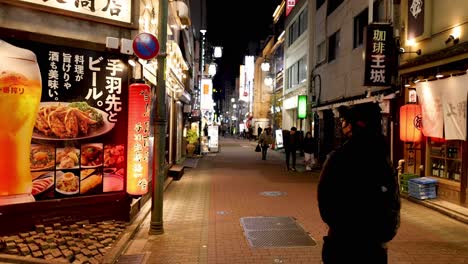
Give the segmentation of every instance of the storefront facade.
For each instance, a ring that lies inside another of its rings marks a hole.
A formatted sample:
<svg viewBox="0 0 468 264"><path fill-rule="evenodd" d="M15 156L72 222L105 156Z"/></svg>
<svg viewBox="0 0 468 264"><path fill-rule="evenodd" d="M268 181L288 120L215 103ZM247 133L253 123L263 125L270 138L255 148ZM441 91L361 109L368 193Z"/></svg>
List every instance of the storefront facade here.
<svg viewBox="0 0 468 264"><path fill-rule="evenodd" d="M116 48L109 48L106 44L107 37L112 37L123 43L131 43L131 32L137 28L135 13L138 6L136 1L126 1L124 8L113 3L106 5L107 1L95 1L95 5L71 7L65 3L37 1L2 1L2 26L0 35L3 56L21 57L24 53L33 54L30 62L37 64L39 96L34 101L28 101L31 106L31 112L26 114L34 128L26 143L12 144L18 154L14 167L27 169L14 174L6 174L10 178L2 180L1 222L3 227L0 232L7 232L29 228L34 224L66 221L109 219L129 220L131 200L128 195L126 177L129 172L127 166L128 111L129 101L129 76L131 72L127 63L129 52ZM6 100L24 100L29 87L10 83L7 75L2 80L2 106ZM1 71L16 77L18 82L31 75L15 63L7 63L8 59L2 59ZM21 183L26 187L19 190L13 186ZM147 179L141 186L147 192L148 184ZM8 53L13 45L18 54ZM29 158L20 163L21 156ZM18 115L15 122L22 122ZM2 134L2 142L8 137Z"/></svg>
<svg viewBox="0 0 468 264"><path fill-rule="evenodd" d="M437 1L424 1L424 8L415 9L411 7L410 1L401 1L402 22L408 25L407 30L402 33L403 39L402 44L403 52L399 72L405 99L400 106L406 104L417 104L420 108L420 129L423 137L417 142L406 142L402 148L407 172L430 177L438 180L437 197L446 201L466 206L467 200L467 166L468 162L466 128L467 103L466 74L468 62L468 43L463 39L467 31L466 20L468 5L462 0L450 5ZM447 15L441 16L431 16L431 10L438 10Z"/></svg>

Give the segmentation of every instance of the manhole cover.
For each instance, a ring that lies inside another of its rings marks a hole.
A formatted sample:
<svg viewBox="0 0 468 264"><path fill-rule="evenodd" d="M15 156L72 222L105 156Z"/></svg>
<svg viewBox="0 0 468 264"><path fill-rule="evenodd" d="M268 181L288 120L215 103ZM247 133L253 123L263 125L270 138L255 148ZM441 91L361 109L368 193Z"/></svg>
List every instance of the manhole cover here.
<svg viewBox="0 0 468 264"><path fill-rule="evenodd" d="M261 192L260 195L264 196L273 197L278 196L282 196L287 194L286 192L276 191L264 191L266 192Z"/></svg>
<svg viewBox="0 0 468 264"><path fill-rule="evenodd" d="M260 230L275 230L296 229L297 224L294 218L290 217L245 217L241 219L241 223L245 231Z"/></svg>
<svg viewBox="0 0 468 264"><path fill-rule="evenodd" d="M132 255L124 255L120 256L116 262L116 263L131 264L139 264L143 263L144 255L145 254L136 254Z"/></svg>
<svg viewBox="0 0 468 264"><path fill-rule="evenodd" d="M219 215L226 215L230 213L226 211L225 211L217 211L216 213Z"/></svg>
<svg viewBox="0 0 468 264"><path fill-rule="evenodd" d="M245 217L241 219L241 224L244 230L244 233L251 247L258 248L283 247L296 247L315 246L316 243L312 237L291 217Z"/></svg>

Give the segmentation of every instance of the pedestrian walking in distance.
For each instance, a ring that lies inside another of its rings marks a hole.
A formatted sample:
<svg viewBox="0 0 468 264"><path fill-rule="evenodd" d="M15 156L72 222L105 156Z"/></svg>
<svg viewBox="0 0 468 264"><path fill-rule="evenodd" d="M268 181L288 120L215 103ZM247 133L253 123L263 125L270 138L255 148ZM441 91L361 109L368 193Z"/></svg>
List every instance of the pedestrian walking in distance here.
<svg viewBox="0 0 468 264"><path fill-rule="evenodd" d="M316 149L315 148L315 140L312 136L312 134L309 130L306 134L303 141L304 161L306 169L306 171L311 171L313 166L315 165L315 159L314 154Z"/></svg>
<svg viewBox="0 0 468 264"><path fill-rule="evenodd" d="M374 103L367 103L348 107L340 107L339 109L342 132L347 140L338 148L328 155L322 170L318 186L318 204L321 218L329 226L328 235L323 238L322 259L324 264L359 263L386 264L388 259L386 245L396 234L399 226L400 200L397 174L389 160L388 149L382 132L380 107Z"/></svg>
<svg viewBox="0 0 468 264"><path fill-rule="evenodd" d="M266 157L268 149L273 142L273 138L271 134L271 128L265 128L263 132L259 137L259 141L257 142L260 144L262 151L262 160L266 160Z"/></svg>
<svg viewBox="0 0 468 264"><path fill-rule="evenodd" d="M283 131L283 141L285 152L286 158L286 162L287 170L296 171L296 152L300 143L299 142L299 138L297 132L297 128L295 127L291 127L290 131L284 130ZM292 162L290 165L290 158Z"/></svg>

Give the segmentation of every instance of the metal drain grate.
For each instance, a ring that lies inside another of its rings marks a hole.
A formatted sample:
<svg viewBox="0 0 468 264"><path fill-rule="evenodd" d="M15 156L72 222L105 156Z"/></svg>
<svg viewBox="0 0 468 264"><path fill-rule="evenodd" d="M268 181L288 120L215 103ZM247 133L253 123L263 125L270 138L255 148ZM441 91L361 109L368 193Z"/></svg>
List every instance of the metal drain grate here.
<svg viewBox="0 0 468 264"><path fill-rule="evenodd" d="M131 264L139 264L143 263L144 256L146 255L142 254L135 254L133 255L124 255L120 256L116 262L116 263Z"/></svg>
<svg viewBox="0 0 468 264"><path fill-rule="evenodd" d="M287 230L296 228L297 224L294 218L290 217L245 217L240 219L245 231L264 230Z"/></svg>
<svg viewBox="0 0 468 264"><path fill-rule="evenodd" d="M276 191L264 191L266 192L261 192L260 195L265 196L273 197L278 196L282 196L287 194L286 192Z"/></svg>
<svg viewBox="0 0 468 264"><path fill-rule="evenodd" d="M240 220L244 233L251 247L258 248L283 247L298 247L315 246L316 243L312 237L291 217L245 217Z"/></svg>

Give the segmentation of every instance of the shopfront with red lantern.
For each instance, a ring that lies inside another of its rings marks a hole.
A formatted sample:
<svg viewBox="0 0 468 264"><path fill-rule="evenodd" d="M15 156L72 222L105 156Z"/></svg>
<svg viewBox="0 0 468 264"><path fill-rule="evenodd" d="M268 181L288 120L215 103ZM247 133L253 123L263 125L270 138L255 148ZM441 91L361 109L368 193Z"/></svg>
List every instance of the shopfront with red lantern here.
<svg viewBox="0 0 468 264"><path fill-rule="evenodd" d="M437 179L437 198L460 205L466 206L468 201L467 192L467 166L468 162L467 147L467 96L468 90L466 86L468 79L466 72L467 59L408 73L402 76L404 88L404 104L400 107L399 124L400 141L403 146L403 154L405 162L405 172Z"/></svg>

